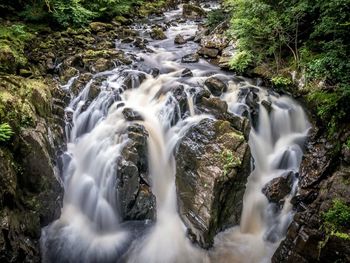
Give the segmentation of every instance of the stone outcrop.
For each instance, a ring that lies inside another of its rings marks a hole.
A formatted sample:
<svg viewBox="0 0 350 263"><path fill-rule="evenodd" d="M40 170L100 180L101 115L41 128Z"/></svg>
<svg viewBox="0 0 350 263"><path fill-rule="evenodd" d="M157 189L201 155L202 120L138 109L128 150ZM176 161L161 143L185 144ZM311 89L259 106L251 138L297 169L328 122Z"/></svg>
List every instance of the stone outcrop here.
<svg viewBox="0 0 350 263"><path fill-rule="evenodd" d="M350 262L350 241L349 237L350 228L348 224L343 226L342 233L331 231L330 226L326 226L324 215L333 205L335 200L339 200L349 207L350 205L350 189L348 184L350 176L350 165L346 160L345 156L340 157L342 152L334 150L335 144L319 135L314 129L306 148L306 153L301 165L299 183L299 193L292 201L296 209L296 213L287 233L286 237L282 242L272 258L272 263L283 262Z"/></svg>
<svg viewBox="0 0 350 263"><path fill-rule="evenodd" d="M176 153L176 162L177 166L176 175L176 182L180 215L188 228L189 236L202 247L207 248L212 245L215 234L229 227L239 223L242 210L243 195L247 178L250 172L250 153L248 145L243 133L233 128L228 121L205 119L191 128L189 130L179 143Z"/></svg>
<svg viewBox="0 0 350 263"><path fill-rule="evenodd" d="M119 210L122 220L145 220L147 219L154 220L156 216L156 199L151 190L148 169L148 160L147 156L148 152L147 143L148 134L144 127L138 124L131 124L127 129L128 140L122 152L121 157L118 161L117 180L117 195L119 206Z"/></svg>
<svg viewBox="0 0 350 263"><path fill-rule="evenodd" d="M48 83L44 79L34 80L13 76L9 78L3 75L0 79L0 98L1 102L0 115L1 120L10 124L15 134L9 142L0 144L0 168L1 172L0 185L0 258L2 262L40 262L39 245L40 229L59 217L63 198L63 188L55 167L55 148L62 143L63 137L62 125L63 121L60 109L64 103L65 95L60 93L56 86Z"/></svg>

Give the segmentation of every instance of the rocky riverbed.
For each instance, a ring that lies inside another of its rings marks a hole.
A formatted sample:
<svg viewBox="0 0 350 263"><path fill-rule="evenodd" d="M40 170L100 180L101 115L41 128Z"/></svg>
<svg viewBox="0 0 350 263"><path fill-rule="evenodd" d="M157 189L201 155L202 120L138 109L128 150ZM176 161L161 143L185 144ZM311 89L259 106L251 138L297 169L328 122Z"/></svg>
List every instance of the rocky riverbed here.
<svg viewBox="0 0 350 263"><path fill-rule="evenodd" d="M100 94L104 76L98 77L94 74L126 66L137 69L139 73L125 72L122 90L135 89L148 79L147 74L156 77L167 72L168 68L155 67L136 54L141 52L152 53L154 46L148 42L167 40L166 30L170 27L185 24L187 20L199 21L205 17L207 10L203 3L201 7L194 5L184 5L182 17L159 22L150 21L143 31L137 30L134 23L115 21L111 23L94 22L84 29L69 29L62 31L43 30L26 45L25 54L28 63L14 63L10 53L1 51L0 58L3 63L12 63L0 77L1 120L10 123L15 133L12 141L0 147L1 186L0 219L0 258L5 262L40 262L39 242L41 229L60 217L63 198L63 184L65 140L68 135L64 130L74 120L73 112L65 110L72 98L77 97L87 84L92 83L82 109L86 110ZM168 88L172 91L180 109L173 123L194 113L211 115L192 126L183 136L175 151L177 196L179 214L188 230L187 236L193 242L204 248L212 247L216 234L240 223L246 182L251 171L249 139L250 126L255 127L259 112L257 104L258 92L251 88L247 95L249 108L244 116L251 116L250 121L230 113L228 104L219 97L228 90L230 85L225 78L204 76L203 84L200 89L187 89L186 79L196 74L197 62L202 58L224 69L228 69L228 61L235 49L235 44L225 37L225 22L211 32L200 22L196 34L190 35L182 32L167 39L181 49L185 44L198 45L192 53L184 54L179 58L187 67L179 76L185 83ZM336 259L345 262L350 260L349 240L346 236L332 235L324 224L324 215L338 199L349 205L349 148L336 144L336 140L345 141L349 134L338 134L334 140L325 137L323 129L313 120L313 128L304 149L305 153L298 173L294 175L298 180L298 191L291 201L295 212L286 237L278 247L271 262L332 262ZM125 107L123 114L125 120L133 123L122 134L129 139L117 161L117 199L119 203L118 211L122 221L145 220L156 222L159 202L151 186L148 142L150 134L142 123L144 114ZM271 181L266 187L264 193L270 201L278 204L293 189L287 175L285 182ZM191 91L196 105L194 110L188 100L188 95ZM118 93L111 102L119 101ZM348 227L343 232L348 235ZM286 188L284 194L279 191Z"/></svg>

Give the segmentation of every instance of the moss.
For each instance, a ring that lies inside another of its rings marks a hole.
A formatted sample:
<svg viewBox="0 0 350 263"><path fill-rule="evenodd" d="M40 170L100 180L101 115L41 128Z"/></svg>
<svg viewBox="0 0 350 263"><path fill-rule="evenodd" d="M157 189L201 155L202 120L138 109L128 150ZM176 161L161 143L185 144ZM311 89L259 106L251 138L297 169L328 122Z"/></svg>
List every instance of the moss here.
<svg viewBox="0 0 350 263"><path fill-rule="evenodd" d="M221 154L221 159L224 164L223 169L224 167L224 176L227 176L233 168L240 166L242 162L242 160L236 156L234 154L231 150L225 149Z"/></svg>
<svg viewBox="0 0 350 263"><path fill-rule="evenodd" d="M350 225L350 206L345 203L339 199L334 199L331 207L327 211L322 214L323 223L322 228L326 231L326 235L324 240L319 242L319 252L321 252L322 248L326 245L330 237L331 236L335 236L342 239L346 240L350 240L349 229Z"/></svg>
<svg viewBox="0 0 350 263"><path fill-rule="evenodd" d="M27 42L33 38L33 35L27 32L25 26L21 24L14 24L10 25L6 24L1 24L0 27L0 71L4 72L8 72L12 73L16 71L18 67L24 67L27 63L27 59L24 53L24 49Z"/></svg>
<svg viewBox="0 0 350 263"><path fill-rule="evenodd" d="M337 231L343 228L349 227L350 221L350 206L349 206L339 199L335 199L331 208L326 212L323 215L324 222L326 227L330 228L334 231Z"/></svg>
<svg viewBox="0 0 350 263"><path fill-rule="evenodd" d="M35 80L12 76L10 77L0 77L0 119L4 122L8 122L13 128L15 132L16 132L25 127L34 127L37 119L37 115L44 118L49 118L51 114L50 106L51 98L51 94L48 86L44 82L42 79Z"/></svg>
<svg viewBox="0 0 350 263"><path fill-rule="evenodd" d="M147 17L151 14L161 14L163 9L166 7L166 1L162 0L158 1L152 2L146 2L141 5L138 9L137 12L140 17Z"/></svg>

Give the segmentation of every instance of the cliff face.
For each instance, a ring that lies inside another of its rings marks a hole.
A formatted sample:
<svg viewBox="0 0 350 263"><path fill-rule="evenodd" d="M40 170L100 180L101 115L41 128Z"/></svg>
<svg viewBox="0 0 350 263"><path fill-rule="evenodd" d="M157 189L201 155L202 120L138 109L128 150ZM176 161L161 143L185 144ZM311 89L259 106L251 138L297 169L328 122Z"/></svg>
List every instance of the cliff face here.
<svg viewBox="0 0 350 263"><path fill-rule="evenodd" d="M350 190L349 186L350 170L349 148L345 145L339 147L340 143L330 142L329 138L325 138L317 131L313 130L306 148L306 152L301 167L299 187L300 187L299 194L295 197L294 202L296 213L293 221L290 226L286 237L277 250L272 258L272 262L349 262L350 258L350 242L349 235L350 229L349 220ZM340 133L337 141L343 141L350 135L345 133Z"/></svg>
<svg viewBox="0 0 350 263"><path fill-rule="evenodd" d="M36 262L40 261L39 246L39 240L42 227L50 223L59 216L63 195L63 188L55 168L55 149L62 141L63 133L61 127L62 120L54 112L62 101L57 98L61 95L59 90L53 87L44 79L31 80L20 77L7 75L0 77L1 120L10 124L14 132L13 139L0 145L0 169L1 173L0 184L0 258L2 262Z"/></svg>

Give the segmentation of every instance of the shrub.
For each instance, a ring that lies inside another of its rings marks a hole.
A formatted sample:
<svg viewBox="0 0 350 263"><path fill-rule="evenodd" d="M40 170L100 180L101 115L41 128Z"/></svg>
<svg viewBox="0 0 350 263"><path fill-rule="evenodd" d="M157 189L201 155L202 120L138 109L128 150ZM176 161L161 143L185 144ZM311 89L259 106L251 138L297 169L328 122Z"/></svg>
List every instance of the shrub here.
<svg viewBox="0 0 350 263"><path fill-rule="evenodd" d="M280 89L285 89L292 85L293 84L291 79L286 77L280 76L276 76L271 79L271 81L275 88Z"/></svg>
<svg viewBox="0 0 350 263"><path fill-rule="evenodd" d="M223 9L215 9L217 10L213 10L208 13L206 23L205 23L209 28L209 30L213 30L221 23L225 21L228 17L228 16L224 11Z"/></svg>
<svg viewBox="0 0 350 263"><path fill-rule="evenodd" d="M349 206L342 201L338 199L335 199L332 206L327 212L323 214L323 217L326 227L331 229L332 231L336 232L340 231L345 228L349 228L350 220L350 206Z"/></svg>
<svg viewBox="0 0 350 263"><path fill-rule="evenodd" d="M0 142L6 142L12 137L13 133L12 129L8 123L4 123L0 125Z"/></svg>
<svg viewBox="0 0 350 263"><path fill-rule="evenodd" d="M246 51L237 51L232 58L229 63L229 65L231 69L237 71L235 72L241 73L245 72L249 67L253 65L253 56L250 52Z"/></svg>

